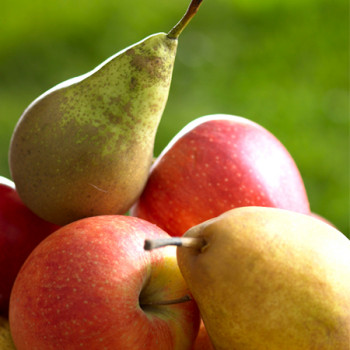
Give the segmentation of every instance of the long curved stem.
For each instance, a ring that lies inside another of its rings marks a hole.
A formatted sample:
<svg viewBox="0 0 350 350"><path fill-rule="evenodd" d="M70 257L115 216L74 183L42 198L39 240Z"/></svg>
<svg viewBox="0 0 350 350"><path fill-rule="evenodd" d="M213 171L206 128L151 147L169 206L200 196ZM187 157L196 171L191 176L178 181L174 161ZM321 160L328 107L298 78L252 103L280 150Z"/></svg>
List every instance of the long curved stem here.
<svg viewBox="0 0 350 350"><path fill-rule="evenodd" d="M192 0L185 14L182 18L172 29L167 35L169 39L177 39L181 33L196 13L198 11L199 7L202 2L202 0Z"/></svg>

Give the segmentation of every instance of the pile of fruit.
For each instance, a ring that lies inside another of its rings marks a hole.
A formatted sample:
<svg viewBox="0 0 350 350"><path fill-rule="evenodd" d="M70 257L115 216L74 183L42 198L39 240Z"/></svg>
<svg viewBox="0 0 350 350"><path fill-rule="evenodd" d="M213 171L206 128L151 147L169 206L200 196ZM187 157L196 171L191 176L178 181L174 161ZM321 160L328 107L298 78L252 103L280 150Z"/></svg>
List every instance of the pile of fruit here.
<svg viewBox="0 0 350 350"><path fill-rule="evenodd" d="M261 125L242 117L220 114L198 118L181 130L155 160L153 154L155 137L168 97L179 35L198 10L202 0L192 0L186 14L169 33L154 34L116 54L88 73L60 84L39 97L24 111L15 128L10 144L9 163L13 181L0 176L0 349L35 350L63 349L242 350L350 350L350 241L329 222L311 212L303 180L292 157L280 141Z"/></svg>

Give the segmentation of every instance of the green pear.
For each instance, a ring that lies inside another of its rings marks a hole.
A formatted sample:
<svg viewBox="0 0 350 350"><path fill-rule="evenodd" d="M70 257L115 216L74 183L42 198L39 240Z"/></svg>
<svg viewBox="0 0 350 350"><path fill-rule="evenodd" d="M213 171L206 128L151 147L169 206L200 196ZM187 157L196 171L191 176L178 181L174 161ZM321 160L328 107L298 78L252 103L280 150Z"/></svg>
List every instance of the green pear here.
<svg viewBox="0 0 350 350"><path fill-rule="evenodd" d="M243 207L232 210L192 228L184 234L182 246L177 249L178 264L191 292L199 307L204 324L216 350L350 350L350 241L339 231L327 224L310 216L281 209L256 207Z"/></svg>
<svg viewBox="0 0 350 350"><path fill-rule="evenodd" d="M146 182L153 157L154 142L157 129L167 101L171 80L179 35L197 11L202 0L192 0L187 12L177 25L168 34L162 33L154 34L112 56L89 73L69 80L54 87L32 102L24 112L16 125L10 144L9 159L10 170L18 192L24 203L39 216L48 221L61 225L89 216L104 214L124 214L139 196Z"/></svg>

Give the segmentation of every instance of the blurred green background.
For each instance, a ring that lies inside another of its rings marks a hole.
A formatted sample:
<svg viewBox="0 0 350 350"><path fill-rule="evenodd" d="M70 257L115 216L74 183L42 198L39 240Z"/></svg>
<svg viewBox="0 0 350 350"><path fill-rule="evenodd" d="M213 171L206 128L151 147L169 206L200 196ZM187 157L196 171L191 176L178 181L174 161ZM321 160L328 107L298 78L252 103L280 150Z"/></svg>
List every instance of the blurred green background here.
<svg viewBox="0 0 350 350"><path fill-rule="evenodd" d="M349 237L349 50L348 43L349 5L347 0L204 0L199 12L180 37L171 90L167 106L158 131L155 148L155 155L159 154L172 137L191 120L205 114L224 113L243 116L258 122L277 136L293 156L303 177L313 211L325 217ZM169 30L181 18L190 0L138 0L128 1L106 0L14 0L2 2L0 28L0 174L10 177L7 159L10 137L16 122L27 105L41 93L60 82L88 71L114 53L152 33Z"/></svg>

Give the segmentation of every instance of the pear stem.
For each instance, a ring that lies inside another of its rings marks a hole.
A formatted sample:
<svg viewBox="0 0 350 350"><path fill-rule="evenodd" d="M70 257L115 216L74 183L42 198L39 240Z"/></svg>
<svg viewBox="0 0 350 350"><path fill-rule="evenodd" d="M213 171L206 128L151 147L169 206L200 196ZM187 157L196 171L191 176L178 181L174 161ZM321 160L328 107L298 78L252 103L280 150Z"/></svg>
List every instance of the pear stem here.
<svg viewBox="0 0 350 350"><path fill-rule="evenodd" d="M192 300L192 298L187 294L179 298L168 300L158 301L142 303L140 305L141 307L150 306L160 306L177 304L187 302Z"/></svg>
<svg viewBox="0 0 350 350"><path fill-rule="evenodd" d="M147 250L151 250L171 245L176 246L191 248L197 249L201 249L205 246L206 242L202 238L192 237L169 237L169 238L147 239L145 240L144 245L144 249Z"/></svg>
<svg viewBox="0 0 350 350"><path fill-rule="evenodd" d="M202 2L202 0L192 0L185 14L182 18L172 29L166 36L170 39L177 39L181 33L196 13L198 11L199 7Z"/></svg>

